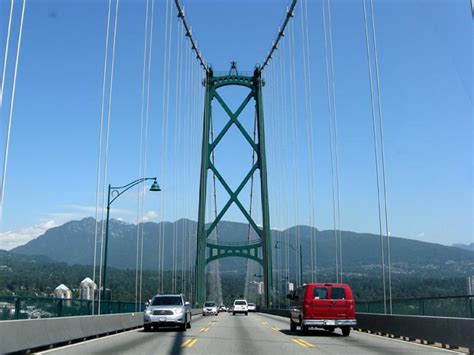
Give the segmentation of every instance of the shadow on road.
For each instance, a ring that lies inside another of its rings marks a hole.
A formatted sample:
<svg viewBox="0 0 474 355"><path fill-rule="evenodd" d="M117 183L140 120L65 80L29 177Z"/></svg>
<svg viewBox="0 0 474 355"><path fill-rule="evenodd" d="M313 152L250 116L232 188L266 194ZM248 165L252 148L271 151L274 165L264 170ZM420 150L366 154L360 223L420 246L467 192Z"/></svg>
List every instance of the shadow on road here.
<svg viewBox="0 0 474 355"><path fill-rule="evenodd" d="M323 330L311 329L306 332L296 331L292 331L288 329L281 329L279 332L289 336L310 337L342 337L342 335L337 333L326 331L328 330Z"/></svg>
<svg viewBox="0 0 474 355"><path fill-rule="evenodd" d="M152 330L148 332L145 332L143 329L138 332L142 333L175 333L176 335L174 338L173 344L170 350L169 354L172 355L180 355L182 352L182 344L184 336L187 333L177 328L172 327L162 328L163 327L156 329L157 328L152 328Z"/></svg>

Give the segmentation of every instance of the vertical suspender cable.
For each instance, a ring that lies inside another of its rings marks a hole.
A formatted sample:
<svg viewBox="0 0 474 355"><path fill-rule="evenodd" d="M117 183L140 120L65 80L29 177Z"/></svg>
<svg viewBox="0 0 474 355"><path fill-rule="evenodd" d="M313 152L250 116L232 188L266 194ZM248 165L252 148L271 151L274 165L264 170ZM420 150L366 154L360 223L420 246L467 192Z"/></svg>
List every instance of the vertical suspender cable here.
<svg viewBox="0 0 474 355"><path fill-rule="evenodd" d="M11 32L11 27L13 14L14 0L11 0L10 6L10 10L8 24L6 41L4 58L3 65L2 74L2 78L0 90L0 115L2 109L3 101L4 87L5 83L6 71L8 60L9 45Z"/></svg>
<svg viewBox="0 0 474 355"><path fill-rule="evenodd" d="M289 40L290 73L290 80L291 84L290 87L291 109L291 131L293 138L294 152L296 157L298 156L297 119L296 90L296 73L294 29L293 22L290 23ZM299 159L294 159L293 170L293 180L295 191L295 205L294 209L295 213L295 223L296 227L295 242L295 259L297 263L296 267L297 273L296 278L297 282L297 286L300 286L303 282L302 278L303 270L301 270L301 266L300 243L300 238L298 222L299 210L298 167Z"/></svg>
<svg viewBox="0 0 474 355"><path fill-rule="evenodd" d="M143 143L145 112L145 89L146 69L146 65L148 42L148 22L149 0L146 1L145 20L144 42L143 59L142 77L141 100L140 129L139 161L138 177L144 178L143 177ZM136 237L136 257L135 280L135 311L138 311L138 304L139 284L138 280L139 276L140 252L140 222L142 222L143 214L140 214L142 197L141 196L142 191L139 187L137 190L137 214Z"/></svg>
<svg viewBox="0 0 474 355"><path fill-rule="evenodd" d="M314 201L316 192L314 186L314 160L313 151L314 147L312 138L313 134L313 123L311 79L311 74L309 46L309 38L307 10L307 0L300 2L301 16L301 28L303 44L302 43L303 56L305 100L305 115L306 121L307 143L309 192L308 194L310 210L309 211L311 231L310 238L310 253L311 257L310 261L311 269L311 282L315 282L317 277L316 252L315 227L314 219L315 213L315 205Z"/></svg>
<svg viewBox="0 0 474 355"><path fill-rule="evenodd" d="M96 281L97 254L98 232L98 227L99 223L98 219L99 209L100 182L101 178L102 154L102 144L103 132L104 114L107 70L109 38L110 30L111 6L111 0L109 0L108 7L108 12L106 30L106 35L104 59L102 89L102 93L100 113L99 135L98 140L98 154L97 165L96 188L96 202L95 221L94 244L93 274L93 281ZM93 297L92 306L92 314L94 314L95 306L94 308L95 297Z"/></svg>
<svg viewBox="0 0 474 355"><path fill-rule="evenodd" d="M182 87L181 83L183 70L181 65L182 57L181 49L182 45L182 37L179 33L179 27L177 31L178 36L176 48L176 64L175 97L175 105L174 130L174 147L173 152L174 156L173 161L177 162L178 148L178 131L180 127L180 122L182 114L181 106L183 102L180 103L182 91ZM175 220L173 224L172 231L173 238L172 239L172 282L171 287L172 293L176 293L176 279L177 275L176 271L177 263L177 210L178 200L177 189L175 186L174 197L173 216ZM174 178L173 180L176 186L177 183L179 164L175 163L173 167ZM180 25L176 23L177 27Z"/></svg>
<svg viewBox="0 0 474 355"><path fill-rule="evenodd" d="M386 168L385 164L384 141L383 119L380 87L378 53L376 35L374 7L373 0L371 0L372 33L373 39L376 74L376 85L378 102L379 124L380 137L381 159L383 184L384 204L385 226L385 233L387 240L387 257L389 298L389 309L391 315L392 313L392 290L391 267L390 233L389 232L387 200Z"/></svg>
<svg viewBox="0 0 474 355"><path fill-rule="evenodd" d="M383 288L384 311L385 315L387 313L386 294L385 265L383 232L382 231L382 223L380 189L380 185L378 155L376 125L376 118L374 102L374 95L372 74L370 50L366 4L366 0L363 0L365 31L367 55L368 69L369 73L370 91L371 102L372 120L373 135L374 147L374 152L376 175L377 198L378 206L378 213L379 229L381 249L382 276Z"/></svg>
<svg viewBox="0 0 474 355"><path fill-rule="evenodd" d="M329 34L329 38L331 58L331 71L333 99L332 101L333 105L333 118L334 140L335 173L336 194L337 202L337 231L339 242L338 241L339 251L335 251L339 253L339 273L340 271L339 281L342 282L343 271L342 264L342 242L341 237L340 214L340 201L339 178L339 165L338 161L339 159L338 146L337 123L336 99L335 86L335 80L333 44L332 33L332 29L331 8L330 1L328 1L328 14Z"/></svg>
<svg viewBox="0 0 474 355"><path fill-rule="evenodd" d="M0 222L3 216L3 212L4 194L5 190L8 161L10 141L11 129L13 115L14 103L16 88L16 83L19 60L20 54L21 44L23 29L24 16L25 12L26 0L23 0L22 8L19 31L17 44L17 48L15 62L12 88L10 104L8 121L6 133L6 137L4 155L3 168L1 185L0 206ZM2 92L3 95L3 89Z"/></svg>
<svg viewBox="0 0 474 355"><path fill-rule="evenodd" d="M113 86L114 70L115 56L116 40L116 36L118 20L119 0L117 0L116 3L115 15L114 24L114 31L112 43L112 52L111 65L109 87L109 94L107 106L107 118L106 135L105 154L104 158L103 181L103 194L102 199L103 203L102 216L101 241L101 249L100 266L100 270L102 270L103 260L105 251L104 246L104 234L105 236L104 226L105 222L104 217L104 211L107 203L106 194L107 189L106 188L107 182L109 146L110 134L111 109ZM103 276L101 272L99 275L99 284L102 285L102 278ZM99 315L100 313L100 306L102 297L99 297ZM106 290L102 290L105 296ZM100 288L99 293L100 295Z"/></svg>
<svg viewBox="0 0 474 355"><path fill-rule="evenodd" d="M334 236L336 249L335 250L335 269L336 281L339 281L339 253L337 229L337 223L336 194L335 173L334 150L333 115L333 92L331 91L330 80L331 73L329 65L328 40L325 4L326 0L322 0L322 5L323 25L324 33L325 61L327 87L329 120L330 140L331 170L332 180L332 196L333 214Z"/></svg>
<svg viewBox="0 0 474 355"><path fill-rule="evenodd" d="M168 129L167 124L169 109L169 84L170 80L169 78L170 66L171 44L171 34L172 28L170 0L168 0L166 7L166 20L164 61L163 74L163 101L162 124L162 136L161 165L161 170L163 185L165 184L166 175L167 173L166 169L167 149L167 139ZM160 284L159 288L161 292L163 292L164 286L164 255L165 257L164 249L165 245L164 241L165 225L162 221L161 225L160 254ZM162 215L164 215L165 210L164 200L164 191L161 194L161 207Z"/></svg>
<svg viewBox="0 0 474 355"><path fill-rule="evenodd" d="M149 114L150 100L151 72L152 54L153 44L154 14L155 0L152 0L151 8L150 25L150 30L148 50L148 62L147 85L146 112L145 115L144 148L143 157L144 159L142 175L145 178L147 169L148 145L148 136ZM143 280L143 259L144 241L144 237L143 220L142 222L140 240L140 264L139 287L139 304L142 304ZM141 214L143 218L144 212L144 201L145 197L146 189L145 185L143 185L141 205Z"/></svg>

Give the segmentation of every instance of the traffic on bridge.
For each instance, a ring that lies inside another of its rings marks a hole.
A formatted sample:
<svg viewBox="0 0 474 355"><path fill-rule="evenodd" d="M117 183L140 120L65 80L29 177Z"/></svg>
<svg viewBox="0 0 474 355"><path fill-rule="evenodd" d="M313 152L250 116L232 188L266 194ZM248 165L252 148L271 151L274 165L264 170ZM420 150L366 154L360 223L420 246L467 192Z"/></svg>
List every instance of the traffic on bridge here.
<svg viewBox="0 0 474 355"><path fill-rule="evenodd" d="M0 354L339 354L474 354L474 295L472 49L474 0L425 0L409 1L359 0L206 0L0 0Z"/></svg>
<svg viewBox="0 0 474 355"><path fill-rule="evenodd" d="M40 354L118 354L122 353L151 354L254 354L270 355L279 354L424 354L452 354L457 352L420 344L406 342L361 332L353 332L349 338L343 337L340 332L330 332L322 330L316 330L303 334L291 331L289 327L289 321L283 317L259 313L232 316L228 313L221 314L217 317L194 316L191 329L185 332L180 332L170 328L163 328L146 333L142 328L103 338L88 341L42 352Z"/></svg>

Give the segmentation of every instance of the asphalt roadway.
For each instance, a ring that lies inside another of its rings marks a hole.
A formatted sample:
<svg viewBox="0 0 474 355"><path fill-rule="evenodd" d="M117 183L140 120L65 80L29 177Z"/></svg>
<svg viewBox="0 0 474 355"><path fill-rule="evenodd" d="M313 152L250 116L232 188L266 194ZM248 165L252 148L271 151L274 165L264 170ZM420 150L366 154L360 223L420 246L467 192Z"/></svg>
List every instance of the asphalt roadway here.
<svg viewBox="0 0 474 355"><path fill-rule="evenodd" d="M375 335L352 331L349 337L343 337L339 329L332 333L322 330L310 330L307 335L289 331L289 319L282 317L264 314L234 315L222 313L218 316L210 316L204 317L200 315L193 317L192 328L184 332L174 329L160 329L156 331L146 332L142 329L134 330L53 349L41 353L74 354L190 354L261 354L265 355L290 354L389 354L451 354L456 352Z"/></svg>

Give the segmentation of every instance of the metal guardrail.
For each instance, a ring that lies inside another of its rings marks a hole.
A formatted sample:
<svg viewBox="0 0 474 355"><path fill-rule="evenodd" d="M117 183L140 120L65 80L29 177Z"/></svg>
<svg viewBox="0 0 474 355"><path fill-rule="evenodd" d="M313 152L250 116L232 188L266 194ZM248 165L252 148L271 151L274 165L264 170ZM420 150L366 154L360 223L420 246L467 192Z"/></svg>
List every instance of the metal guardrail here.
<svg viewBox="0 0 474 355"><path fill-rule="evenodd" d="M0 321L10 320L66 317L96 315L99 313L99 302L90 300L78 299L67 299L57 298L17 296L0 296ZM139 312L143 312L144 308L144 304L137 304L133 302L107 301L100 301L100 314L113 314Z"/></svg>
<svg viewBox="0 0 474 355"><path fill-rule="evenodd" d="M452 296L430 297L422 298L394 299L392 302L392 314L403 315L415 315L441 317L470 318L474 318L474 296ZM371 301L367 302L356 302L356 308L357 312L380 314L384 314L384 306L383 301Z"/></svg>

